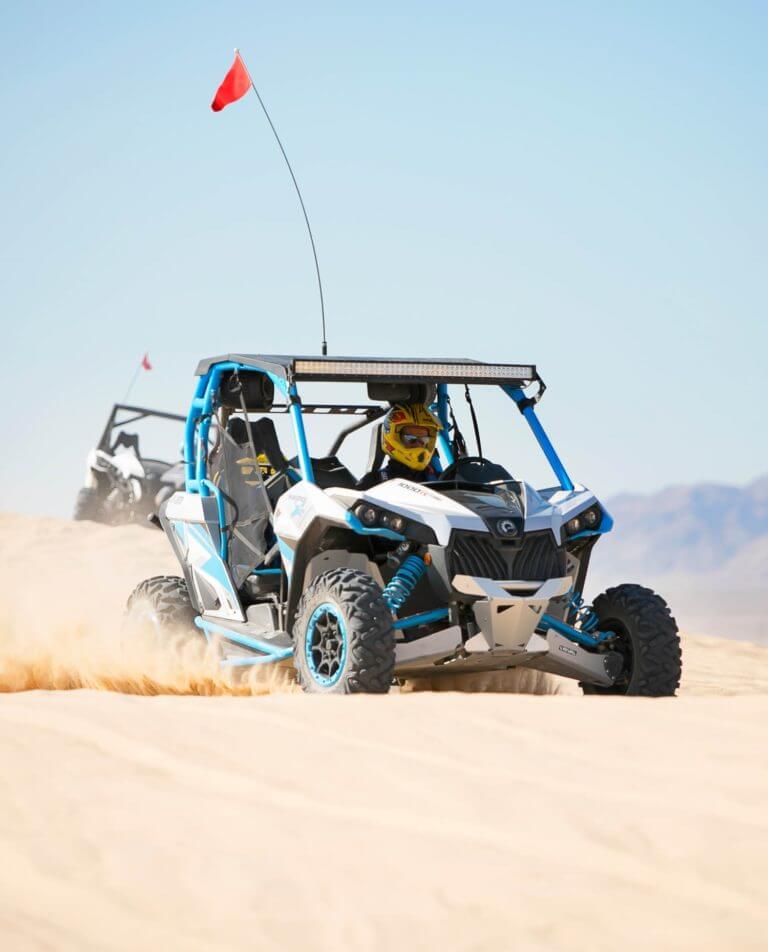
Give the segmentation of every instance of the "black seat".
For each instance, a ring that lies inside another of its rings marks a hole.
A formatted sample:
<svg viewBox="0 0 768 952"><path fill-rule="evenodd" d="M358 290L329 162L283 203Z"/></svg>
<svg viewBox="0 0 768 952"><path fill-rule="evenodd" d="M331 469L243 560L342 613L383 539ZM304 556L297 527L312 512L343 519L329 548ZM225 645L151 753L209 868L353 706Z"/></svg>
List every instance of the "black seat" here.
<svg viewBox="0 0 768 952"><path fill-rule="evenodd" d="M273 507L284 492L291 488L297 478L292 471L293 462L286 459L280 446L273 421L266 416L249 423L255 451L257 456L263 454L274 471L273 475L266 477L264 481L268 496ZM247 449L251 446L245 419L241 416L234 416L227 422L227 433L234 442Z"/></svg>
<svg viewBox="0 0 768 952"><path fill-rule="evenodd" d="M385 464L385 455L382 446L381 433L382 435L382 424L380 423L373 427L367 468L366 473L375 473L381 471Z"/></svg>
<svg viewBox="0 0 768 952"><path fill-rule="evenodd" d="M299 478L297 472L299 465L298 458L286 459L280 447L273 420L268 417L263 417L250 423L254 447L257 455L263 454L276 473L266 481L268 491L273 502ZM319 458L311 458L316 484L323 489L334 487L354 488L356 481L353 475L340 461L336 456ZM238 445L248 448L250 443L245 419L239 416L230 418L227 424L227 433Z"/></svg>
<svg viewBox="0 0 768 952"><path fill-rule="evenodd" d="M133 449L137 458L141 459L139 447L139 435L121 431L118 435L110 451L114 454L121 446L127 449Z"/></svg>
<svg viewBox="0 0 768 952"><path fill-rule="evenodd" d="M250 421L250 430L257 456L261 454L265 455L271 467L277 472L287 469L289 464L281 449L273 421L268 417L263 417L255 421ZM250 442L248 430L244 417L231 417L227 424L227 431L231 438L239 445L248 447Z"/></svg>
<svg viewBox="0 0 768 952"><path fill-rule="evenodd" d="M320 489L337 488L354 489L357 481L353 475L335 455L321 458L311 458L315 482Z"/></svg>

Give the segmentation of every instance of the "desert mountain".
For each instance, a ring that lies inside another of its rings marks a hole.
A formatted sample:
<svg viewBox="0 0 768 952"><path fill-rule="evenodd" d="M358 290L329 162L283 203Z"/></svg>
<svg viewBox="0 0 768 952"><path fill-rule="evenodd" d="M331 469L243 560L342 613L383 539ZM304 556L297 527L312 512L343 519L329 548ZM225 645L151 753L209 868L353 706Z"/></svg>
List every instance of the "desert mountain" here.
<svg viewBox="0 0 768 952"><path fill-rule="evenodd" d="M763 618L768 608L768 475L741 487L707 484L672 487L649 495L623 494L605 502L615 521L615 530L596 547L592 564L592 593L609 584L625 581L641 581L663 592L682 624L691 630L761 641L768 640Z"/></svg>

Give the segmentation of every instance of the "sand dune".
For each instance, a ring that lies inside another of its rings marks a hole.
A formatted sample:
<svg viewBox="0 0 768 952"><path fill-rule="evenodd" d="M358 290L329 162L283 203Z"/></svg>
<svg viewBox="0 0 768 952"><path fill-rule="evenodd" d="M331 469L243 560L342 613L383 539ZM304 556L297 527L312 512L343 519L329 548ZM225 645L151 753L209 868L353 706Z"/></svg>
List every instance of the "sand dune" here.
<svg viewBox="0 0 768 952"><path fill-rule="evenodd" d="M488 950L525 949L763 949L768 928L768 649L709 638L686 638L683 697L658 701L551 696L403 692L383 698L311 698L262 682L230 683L202 653L159 654L142 645L120 645L119 618L125 596L138 578L175 568L160 533L6 516L0 519L0 786L0 924L3 950L243 949ZM570 682L527 683L488 679L473 686L480 690L573 691ZM36 687L85 687L89 690L24 690ZM180 697L184 694L269 696Z"/></svg>

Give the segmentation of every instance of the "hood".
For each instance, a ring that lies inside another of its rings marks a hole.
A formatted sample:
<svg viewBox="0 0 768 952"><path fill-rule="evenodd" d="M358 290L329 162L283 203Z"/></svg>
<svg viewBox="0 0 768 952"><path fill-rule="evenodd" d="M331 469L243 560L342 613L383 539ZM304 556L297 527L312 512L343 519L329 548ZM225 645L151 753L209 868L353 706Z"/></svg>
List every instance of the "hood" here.
<svg viewBox="0 0 768 952"><path fill-rule="evenodd" d="M496 537L504 541L512 541L521 537L523 533L525 520L523 498L514 486L506 485L494 491L456 490L447 490L442 494L474 513L482 519L487 529Z"/></svg>
<svg viewBox="0 0 768 952"><path fill-rule="evenodd" d="M462 529L472 531L487 531L482 517L466 506L462 502L447 495L430 489L428 485L401 479L391 479L356 495L356 496L431 527L437 536L439 545L447 545L453 529Z"/></svg>
<svg viewBox="0 0 768 952"><path fill-rule="evenodd" d="M433 529L440 545L448 545L453 529L491 533L496 539L512 543L520 540L524 533L551 530L557 545L561 544L563 523L597 500L592 492L578 485L571 492L555 488L538 491L524 482L508 483L492 492L486 488L470 489L451 489L441 492L431 489L428 484L393 478L363 492L341 489L329 489L327 494L349 508L357 499L363 499L429 526ZM510 529L509 522L513 524L515 532Z"/></svg>
<svg viewBox="0 0 768 952"><path fill-rule="evenodd" d="M490 532L500 539L511 541L522 536L524 517L523 503L520 494L506 487L503 492L459 490L435 491L427 484L392 478L355 496L427 525L433 529L440 545L447 545L452 531L457 529L478 532Z"/></svg>

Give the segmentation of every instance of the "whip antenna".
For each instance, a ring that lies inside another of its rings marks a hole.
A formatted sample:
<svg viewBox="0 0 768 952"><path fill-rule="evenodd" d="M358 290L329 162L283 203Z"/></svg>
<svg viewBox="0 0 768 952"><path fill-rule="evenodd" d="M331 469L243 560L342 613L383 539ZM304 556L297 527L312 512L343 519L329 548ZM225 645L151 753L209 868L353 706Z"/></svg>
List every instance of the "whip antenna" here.
<svg viewBox="0 0 768 952"><path fill-rule="evenodd" d="M295 175L282 142L261 96L251 77L250 73L241 56L240 51L236 48L234 52L242 67L263 111L274 136L289 172L297 194L309 237L314 261L321 309L322 333L322 355L327 356L327 345L326 324L323 291L318 258L313 234L303 198Z"/></svg>

